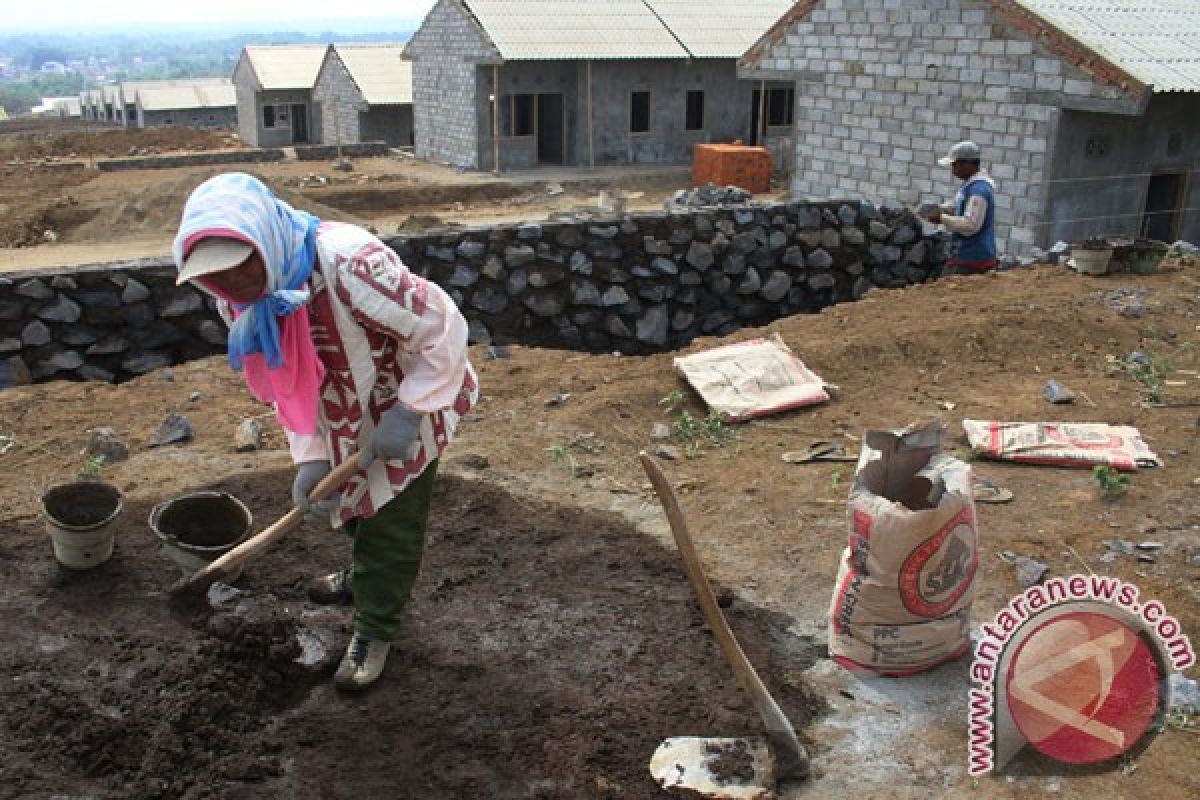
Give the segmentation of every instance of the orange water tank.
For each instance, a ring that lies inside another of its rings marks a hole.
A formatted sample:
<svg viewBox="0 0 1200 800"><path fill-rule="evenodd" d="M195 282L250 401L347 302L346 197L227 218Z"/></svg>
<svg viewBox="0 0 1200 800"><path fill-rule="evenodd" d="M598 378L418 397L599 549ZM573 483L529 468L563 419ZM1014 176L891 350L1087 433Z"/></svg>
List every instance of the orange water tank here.
<svg viewBox="0 0 1200 800"><path fill-rule="evenodd" d="M753 193L769 192L772 169L772 154L764 147L735 144L697 144L694 148L692 185L698 187L710 183L720 186L735 186Z"/></svg>

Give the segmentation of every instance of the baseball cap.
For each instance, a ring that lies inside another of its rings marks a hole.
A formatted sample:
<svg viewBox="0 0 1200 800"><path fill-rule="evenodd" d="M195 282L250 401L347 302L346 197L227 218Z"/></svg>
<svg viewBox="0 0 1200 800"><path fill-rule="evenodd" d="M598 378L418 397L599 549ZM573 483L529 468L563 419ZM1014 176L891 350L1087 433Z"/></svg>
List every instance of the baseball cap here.
<svg viewBox="0 0 1200 800"><path fill-rule="evenodd" d="M177 285L201 276L230 269L243 263L254 251L253 246L239 240L221 237L205 237L195 244L184 261L177 278Z"/></svg>
<svg viewBox="0 0 1200 800"><path fill-rule="evenodd" d="M956 161L981 161L981 149L974 141L966 140L953 145L947 155L941 158L937 162L939 166L949 166Z"/></svg>

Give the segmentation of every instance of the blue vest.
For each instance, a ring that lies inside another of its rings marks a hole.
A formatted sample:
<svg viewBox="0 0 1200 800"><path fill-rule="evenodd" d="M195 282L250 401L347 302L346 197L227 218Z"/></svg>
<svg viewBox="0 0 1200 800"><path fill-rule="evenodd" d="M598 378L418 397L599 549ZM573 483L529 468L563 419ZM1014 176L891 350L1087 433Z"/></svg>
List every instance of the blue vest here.
<svg viewBox="0 0 1200 800"><path fill-rule="evenodd" d="M988 262L997 258L997 250L994 227L995 205L994 193L990 180L969 180L958 192L956 198L956 214L960 216L964 215L971 197L980 196L987 201L987 209L983 225L977 233L971 236L964 236L958 233L953 234L953 240L957 246L957 259L963 262L972 263Z"/></svg>

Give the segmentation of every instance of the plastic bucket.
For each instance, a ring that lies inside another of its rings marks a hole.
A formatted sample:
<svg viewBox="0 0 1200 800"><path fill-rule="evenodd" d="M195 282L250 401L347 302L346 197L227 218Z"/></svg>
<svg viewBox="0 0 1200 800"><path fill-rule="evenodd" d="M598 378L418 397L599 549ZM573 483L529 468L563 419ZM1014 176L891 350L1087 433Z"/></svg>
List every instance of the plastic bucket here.
<svg viewBox="0 0 1200 800"><path fill-rule="evenodd" d="M1102 275L1107 273L1113 254L1113 248L1108 247L1104 248L1073 248L1071 256L1076 270L1080 273L1094 275Z"/></svg>
<svg viewBox="0 0 1200 800"><path fill-rule="evenodd" d="M166 555L189 574L200 570L245 540L251 531L253 521L251 513L238 499L227 493L214 491L203 491L185 495L159 504L152 511L148 523L163 544ZM235 580L241 574L239 570L228 577L229 582Z"/></svg>
<svg viewBox="0 0 1200 800"><path fill-rule="evenodd" d="M114 548L115 528L112 524L122 509L122 496L116 488L106 483L95 481L79 481L52 487L41 497L42 506L55 557L63 566L74 569L88 569L104 563L111 557Z"/></svg>

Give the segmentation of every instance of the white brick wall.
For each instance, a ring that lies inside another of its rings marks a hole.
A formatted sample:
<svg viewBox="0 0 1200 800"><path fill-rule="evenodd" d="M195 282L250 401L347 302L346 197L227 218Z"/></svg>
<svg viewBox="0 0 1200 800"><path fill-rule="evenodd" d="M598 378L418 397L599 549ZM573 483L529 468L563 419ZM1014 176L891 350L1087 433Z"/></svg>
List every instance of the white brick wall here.
<svg viewBox="0 0 1200 800"><path fill-rule="evenodd" d="M1001 249L1019 255L1035 241L1042 211L1042 175L1053 132L1054 108L1017 102L1027 90L1059 92L1077 96L1106 96L1107 90L1026 39L996 37L999 21L983 0L825 0L790 30L783 43L765 56L765 61L779 69L823 73L822 82L798 84L796 154L792 192L810 199L857 198L896 203L943 202L953 195L958 183L935 160L955 142L970 137L984 148L984 160L997 182L997 231ZM864 63L863 74L849 74L846 62Z"/></svg>

